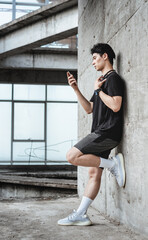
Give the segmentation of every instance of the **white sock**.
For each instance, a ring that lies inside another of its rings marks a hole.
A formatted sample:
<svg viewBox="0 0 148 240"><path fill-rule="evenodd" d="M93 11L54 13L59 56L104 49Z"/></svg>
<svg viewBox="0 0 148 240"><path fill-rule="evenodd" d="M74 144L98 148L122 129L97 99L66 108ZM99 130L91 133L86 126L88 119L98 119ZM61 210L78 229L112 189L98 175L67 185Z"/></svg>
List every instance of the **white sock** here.
<svg viewBox="0 0 148 240"><path fill-rule="evenodd" d="M77 213L80 215L84 215L87 211L88 207L89 207L93 200L87 197L83 196L82 200L78 209L77 208Z"/></svg>
<svg viewBox="0 0 148 240"><path fill-rule="evenodd" d="M100 158L101 161L99 167L108 168L112 168L114 166L114 162L113 161L108 159Z"/></svg>

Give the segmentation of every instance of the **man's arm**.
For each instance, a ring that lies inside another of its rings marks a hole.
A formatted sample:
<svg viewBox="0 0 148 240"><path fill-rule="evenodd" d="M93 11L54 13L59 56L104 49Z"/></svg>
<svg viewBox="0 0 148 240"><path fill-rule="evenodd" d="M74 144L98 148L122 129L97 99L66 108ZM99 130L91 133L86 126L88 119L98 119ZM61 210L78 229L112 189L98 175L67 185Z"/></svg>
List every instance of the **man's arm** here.
<svg viewBox="0 0 148 240"><path fill-rule="evenodd" d="M78 98L78 100L83 108L86 112L88 114L92 113L93 109L93 102L89 102L82 94L78 88L76 91L75 89L75 92Z"/></svg>
<svg viewBox="0 0 148 240"><path fill-rule="evenodd" d="M122 102L122 97L120 96L110 96L106 94L102 91L100 91L96 94L98 94L98 97L100 97L104 104L108 107L114 112L118 112L120 110ZM94 90L101 88L101 87L106 80L106 79L102 81L101 82L99 77L95 82L94 88L96 89Z"/></svg>
<svg viewBox="0 0 148 240"><path fill-rule="evenodd" d="M99 96L106 106L110 108L113 112L118 112L120 110L122 102L122 97L120 96L114 96L112 97L106 94L102 91L101 91L97 94L99 94Z"/></svg>
<svg viewBox="0 0 148 240"><path fill-rule="evenodd" d="M93 103L88 101L82 94L79 89L75 78L74 79L73 75L68 72L67 71L67 76L69 85L73 88L78 98L78 100L82 106L83 108L86 112L88 114L92 113L93 107Z"/></svg>

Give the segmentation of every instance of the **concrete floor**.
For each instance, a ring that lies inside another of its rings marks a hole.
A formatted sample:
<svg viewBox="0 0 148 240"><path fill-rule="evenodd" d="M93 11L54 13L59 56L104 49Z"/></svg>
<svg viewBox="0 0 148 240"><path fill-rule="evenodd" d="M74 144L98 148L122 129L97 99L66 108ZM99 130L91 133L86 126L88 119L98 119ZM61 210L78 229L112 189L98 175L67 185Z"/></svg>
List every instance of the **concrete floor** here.
<svg viewBox="0 0 148 240"><path fill-rule="evenodd" d="M69 226L70 227L62 226L58 226L57 223L58 219L65 217L67 214L71 213L71 210L75 208L79 205L80 200L76 197L68 197L70 198L65 198L42 200L26 200L0 201L0 239L5 240L70 240L85 240L90 239L99 240L146 240L147 238L139 234L137 234L127 229L122 225L114 221L107 219L97 211L90 207L88 213L90 217L93 222L92 226L83 227Z"/></svg>

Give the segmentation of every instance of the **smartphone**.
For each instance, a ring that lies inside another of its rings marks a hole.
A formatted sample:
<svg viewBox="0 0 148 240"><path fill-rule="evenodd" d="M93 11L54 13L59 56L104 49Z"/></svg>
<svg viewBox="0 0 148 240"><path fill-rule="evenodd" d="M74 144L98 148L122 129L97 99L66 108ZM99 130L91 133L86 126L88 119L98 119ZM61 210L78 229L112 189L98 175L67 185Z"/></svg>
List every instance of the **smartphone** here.
<svg viewBox="0 0 148 240"><path fill-rule="evenodd" d="M68 70L67 75L69 75L70 77L71 74Z"/></svg>

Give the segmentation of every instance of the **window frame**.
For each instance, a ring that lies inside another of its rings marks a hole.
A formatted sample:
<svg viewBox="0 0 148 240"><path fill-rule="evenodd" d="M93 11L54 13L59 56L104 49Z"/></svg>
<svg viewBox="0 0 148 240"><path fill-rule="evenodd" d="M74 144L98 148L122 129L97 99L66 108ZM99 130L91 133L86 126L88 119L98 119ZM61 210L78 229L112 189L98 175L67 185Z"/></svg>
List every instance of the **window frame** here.
<svg viewBox="0 0 148 240"><path fill-rule="evenodd" d="M11 99L0 99L0 102L10 102L11 104L11 157L10 161L0 161L0 165L8 164L9 165L18 165L15 163L22 163L22 166L28 164L29 162L30 161L14 161L13 158L13 148L14 150L13 144L17 142L31 142L29 143L37 142L41 142L45 143L45 151L44 155L45 157L44 161L31 161L31 163L35 164L34 163L42 165L46 165L50 163L51 161L47 159L47 118L47 104L50 103L73 103L77 104L79 102L75 101L67 101L69 100L63 101L58 101L54 100L54 101L47 100L47 87L51 85L51 86L55 85L60 86L69 86L66 84L33 84L36 85L44 85L45 87L45 101L43 100L38 101L36 100L18 100L20 99L15 100L14 97L14 85L17 85L17 83L11 83L13 84L7 83L5 84L12 85L12 88ZM14 139L14 104L16 103L40 103L44 104L44 140L35 140L18 139ZM34 85L32 84L24 83L21 85ZM59 162L60 164L60 160L58 162L54 161L55 163ZM67 162L62 161L61 161L63 163ZM19 82L18 84L20 84ZM72 139L71 141L73 141Z"/></svg>

